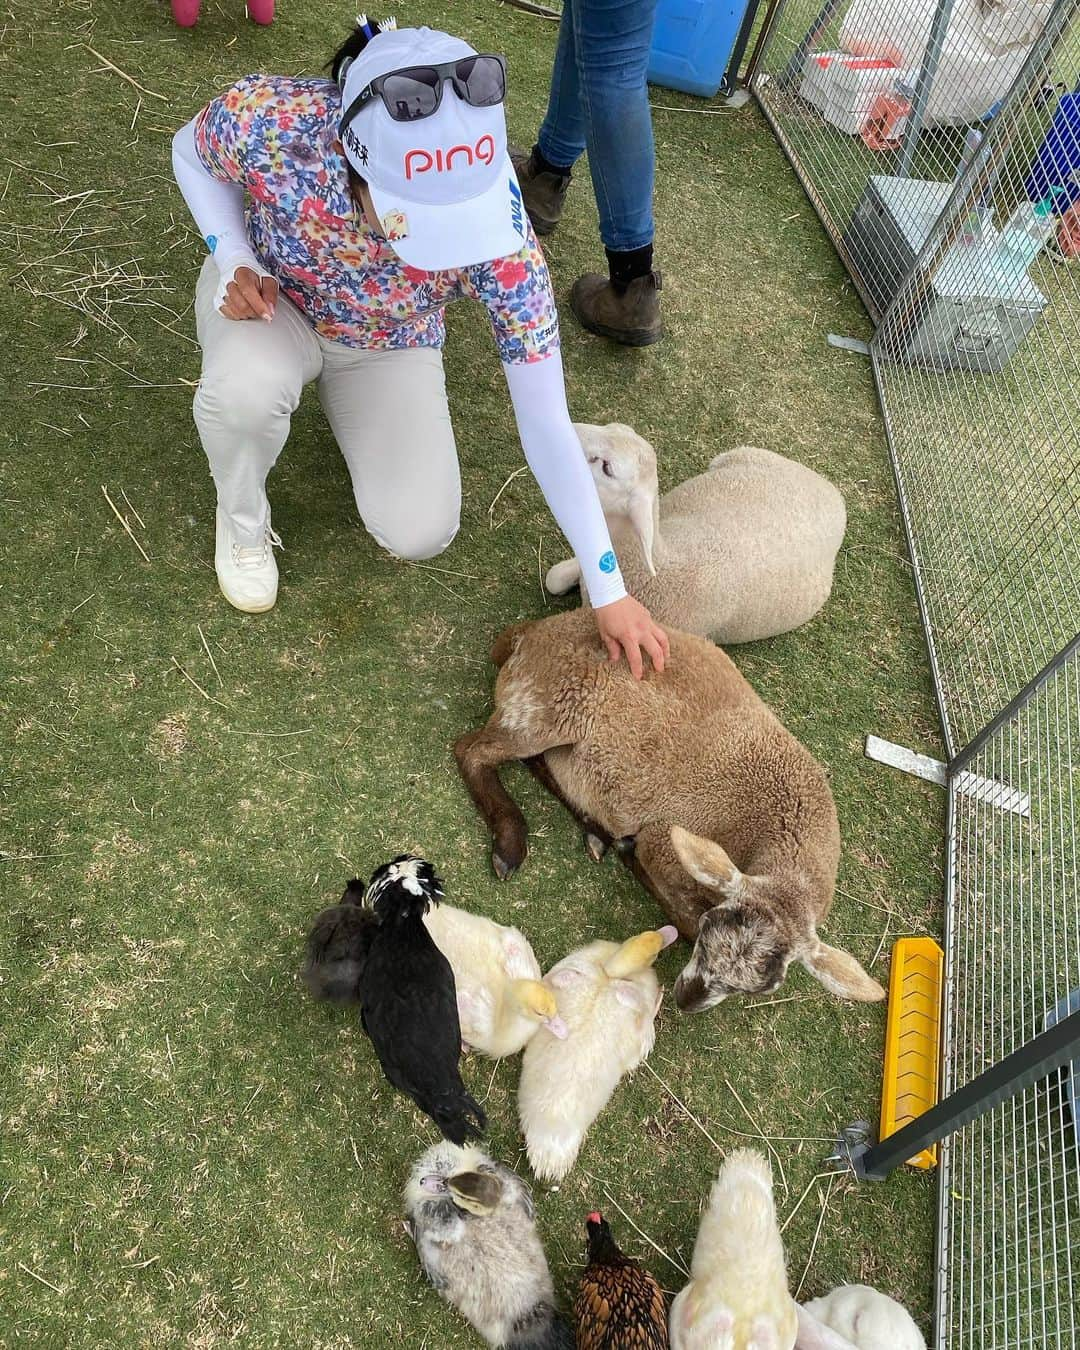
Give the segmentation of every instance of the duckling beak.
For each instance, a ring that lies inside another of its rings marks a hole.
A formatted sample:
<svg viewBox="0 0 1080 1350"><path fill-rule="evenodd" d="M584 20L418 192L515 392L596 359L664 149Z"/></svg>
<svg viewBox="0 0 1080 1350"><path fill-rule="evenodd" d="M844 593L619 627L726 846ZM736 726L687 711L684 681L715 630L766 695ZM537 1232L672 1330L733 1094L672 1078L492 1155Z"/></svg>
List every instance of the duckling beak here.
<svg viewBox="0 0 1080 1350"><path fill-rule="evenodd" d="M445 1194L447 1190L446 1178L440 1174L430 1174L421 1178L420 1183L421 1189L428 1193L435 1194Z"/></svg>
<svg viewBox="0 0 1080 1350"><path fill-rule="evenodd" d="M678 940L679 934L677 927L673 925L665 925L657 931L662 940L662 948L666 948Z"/></svg>
<svg viewBox="0 0 1080 1350"><path fill-rule="evenodd" d="M569 1028L563 1019L557 1015L544 1020L543 1024L546 1028L556 1039L563 1040L567 1039L569 1032Z"/></svg>

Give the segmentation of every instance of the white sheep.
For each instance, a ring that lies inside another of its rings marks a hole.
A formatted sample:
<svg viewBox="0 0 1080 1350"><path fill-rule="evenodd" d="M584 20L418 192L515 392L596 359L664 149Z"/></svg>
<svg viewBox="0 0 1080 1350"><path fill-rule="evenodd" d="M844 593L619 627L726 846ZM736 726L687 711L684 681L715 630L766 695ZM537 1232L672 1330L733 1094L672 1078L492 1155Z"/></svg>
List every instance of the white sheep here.
<svg viewBox="0 0 1080 1350"><path fill-rule="evenodd" d="M842 493L815 471L771 451L744 446L716 456L704 473L683 482L660 498L654 448L628 426L616 423L605 426L574 424L594 477L627 588L660 623L726 644L748 642L785 633L809 621L823 606L831 591L835 560L846 530L846 511ZM560 595L582 581L576 559L553 565L545 579L549 592Z"/></svg>

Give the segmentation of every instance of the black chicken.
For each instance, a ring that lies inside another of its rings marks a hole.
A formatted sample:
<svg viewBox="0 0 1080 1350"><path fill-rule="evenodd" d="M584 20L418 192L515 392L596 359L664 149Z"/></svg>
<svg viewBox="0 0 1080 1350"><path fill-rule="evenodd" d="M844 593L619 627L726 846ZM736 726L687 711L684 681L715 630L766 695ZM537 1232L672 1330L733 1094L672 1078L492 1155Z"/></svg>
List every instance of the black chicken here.
<svg viewBox="0 0 1080 1350"><path fill-rule="evenodd" d="M307 954L301 977L315 998L341 1004L359 1003L361 973L377 922L374 912L363 906L365 887L362 881L354 879L348 882L340 903L322 911L315 920L307 938Z"/></svg>
<svg viewBox="0 0 1080 1350"><path fill-rule="evenodd" d="M486 1123L485 1112L464 1087L458 1068L461 1046L455 983L451 967L430 936L422 920L431 903L437 904L443 893L441 882L428 861L404 854L376 870L369 883L366 899L378 922L371 928L359 981L359 997L362 1024L372 1042L387 1081L410 1096L435 1123L446 1138L461 1147L469 1137L479 1138Z"/></svg>

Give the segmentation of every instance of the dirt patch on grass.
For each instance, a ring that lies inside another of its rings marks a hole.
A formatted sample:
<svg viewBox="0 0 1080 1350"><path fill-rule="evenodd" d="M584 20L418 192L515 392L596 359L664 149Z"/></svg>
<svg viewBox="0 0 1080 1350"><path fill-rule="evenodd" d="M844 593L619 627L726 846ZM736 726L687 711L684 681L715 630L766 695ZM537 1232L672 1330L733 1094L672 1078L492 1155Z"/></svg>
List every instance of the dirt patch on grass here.
<svg viewBox="0 0 1080 1350"><path fill-rule="evenodd" d="M167 760L173 759L184 753L189 744L188 721L183 713L168 715L160 720L154 728L149 741L149 751L156 759Z"/></svg>

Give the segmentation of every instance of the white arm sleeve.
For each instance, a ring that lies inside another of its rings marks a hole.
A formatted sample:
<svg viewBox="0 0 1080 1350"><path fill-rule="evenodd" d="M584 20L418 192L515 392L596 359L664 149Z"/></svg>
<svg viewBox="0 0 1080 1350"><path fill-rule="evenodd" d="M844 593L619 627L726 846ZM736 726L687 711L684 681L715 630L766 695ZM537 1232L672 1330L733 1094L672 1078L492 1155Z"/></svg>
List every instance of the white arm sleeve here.
<svg viewBox="0 0 1080 1350"><path fill-rule="evenodd" d="M622 599L626 593L596 490L567 408L561 357L558 351L537 362L503 365L525 456L556 520L575 553L594 609Z"/></svg>
<svg viewBox="0 0 1080 1350"><path fill-rule="evenodd" d="M199 159L195 139L195 118L175 133L172 144L172 159L174 175L190 211L213 256L221 278L214 305L220 307L225 298L225 288L239 267L248 267L261 276L269 275L252 250L247 237L243 206L244 190L242 184L222 181L212 176Z"/></svg>

